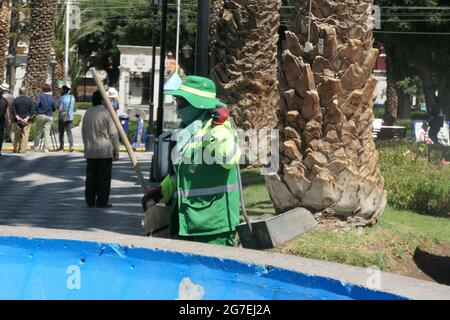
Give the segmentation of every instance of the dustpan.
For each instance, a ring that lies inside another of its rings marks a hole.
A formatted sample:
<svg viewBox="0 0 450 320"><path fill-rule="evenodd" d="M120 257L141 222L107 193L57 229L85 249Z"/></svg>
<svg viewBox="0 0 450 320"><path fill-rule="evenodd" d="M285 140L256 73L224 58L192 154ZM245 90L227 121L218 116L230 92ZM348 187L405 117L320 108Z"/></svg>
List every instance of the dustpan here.
<svg viewBox="0 0 450 320"><path fill-rule="evenodd" d="M243 190L241 174L239 165L237 165L238 180L240 191L240 196L241 208L245 219L245 223L240 224L237 229L241 244L244 248L251 249L257 249L262 250L275 248L283 245L287 242L313 229L317 226L317 222L314 218L311 212L303 208L297 208L277 216L267 215L261 217L255 221L250 221L247 214L243 194Z"/></svg>

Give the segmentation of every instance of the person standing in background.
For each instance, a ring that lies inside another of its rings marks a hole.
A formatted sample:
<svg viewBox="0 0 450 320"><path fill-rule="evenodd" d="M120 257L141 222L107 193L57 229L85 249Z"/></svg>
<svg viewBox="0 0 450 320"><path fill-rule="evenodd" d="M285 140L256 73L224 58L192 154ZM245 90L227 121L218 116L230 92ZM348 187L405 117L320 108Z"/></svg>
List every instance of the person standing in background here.
<svg viewBox="0 0 450 320"><path fill-rule="evenodd" d="M82 128L82 136L84 147L85 158L87 162L86 174L85 199L88 208L109 208L113 206L108 203L110 194L112 173L112 163L119 159L120 145L118 132L113 120L112 116L109 111L104 105L100 92L96 91L93 95L92 100L93 107L88 109L83 119Z"/></svg>
<svg viewBox="0 0 450 320"><path fill-rule="evenodd" d="M120 105L118 101L119 95L116 89L114 88L109 88L108 91L108 96L111 102L111 104L113 108L116 112L116 114L118 113L120 109Z"/></svg>
<svg viewBox="0 0 450 320"><path fill-rule="evenodd" d="M56 109L56 103L54 98L53 98L51 86L45 83L42 87L42 93L38 97L35 103L34 108L34 113L36 113L36 133L34 143L34 150L38 150L39 144L42 134L44 134L44 152L49 152L48 148L50 144L50 134L52 122L52 117L53 113Z"/></svg>
<svg viewBox="0 0 450 320"><path fill-rule="evenodd" d="M14 141L13 143L14 153L25 153L28 144L29 136L31 125L31 120L33 103L31 99L26 95L26 88L22 86L19 90L19 96L13 101L12 108L12 118L14 134Z"/></svg>
<svg viewBox="0 0 450 320"><path fill-rule="evenodd" d="M431 111L431 115L428 121L430 128L428 134L430 138L436 146L439 142L438 135L444 124L444 108L439 98L435 98L435 103L434 103Z"/></svg>
<svg viewBox="0 0 450 320"><path fill-rule="evenodd" d="M9 121L8 114L8 102L1 94L0 97L0 156L1 158L1 154L3 143L4 130L6 125Z"/></svg>
<svg viewBox="0 0 450 320"><path fill-rule="evenodd" d="M70 148L69 151L73 152L74 143L72 133L72 126L74 114L75 98L70 92L72 90L67 86L65 85L61 87L61 97L59 103L58 112L59 110L58 121L59 136L60 146L58 152L64 150L64 134L66 130L67 136L69 143Z"/></svg>
<svg viewBox="0 0 450 320"><path fill-rule="evenodd" d="M8 84L4 83L0 86L0 95L4 97L7 100L8 104L8 112L7 110L9 122L7 120L6 126L6 130L11 140L11 142L14 141L14 132L12 122L12 113L11 115L12 110L13 96L10 92L10 87Z"/></svg>

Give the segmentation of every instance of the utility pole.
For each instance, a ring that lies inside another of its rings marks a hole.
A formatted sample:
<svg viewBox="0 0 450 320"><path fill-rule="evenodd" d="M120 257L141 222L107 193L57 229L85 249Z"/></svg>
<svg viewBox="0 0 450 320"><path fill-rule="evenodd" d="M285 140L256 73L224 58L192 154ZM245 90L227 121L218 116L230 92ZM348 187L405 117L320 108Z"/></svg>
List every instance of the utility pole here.
<svg viewBox="0 0 450 320"><path fill-rule="evenodd" d="M198 0L198 14L197 18L198 23L197 28L197 39L196 62L196 75L206 77L208 77L209 57L209 20L210 4L210 0Z"/></svg>
<svg viewBox="0 0 450 320"><path fill-rule="evenodd" d="M165 66L166 44L167 17L168 4L167 0L162 0L162 14L161 31L161 35L160 48L161 46L160 55L160 69L159 90L159 94L157 116L157 136L159 137L163 132L164 103L164 93L165 71Z"/></svg>
<svg viewBox="0 0 450 320"><path fill-rule="evenodd" d="M69 75L68 77L69 69L69 51L70 23L70 1L72 0L67 0L66 5L66 24L65 45L65 54L64 75L64 81L66 85L68 85Z"/></svg>
<svg viewBox="0 0 450 320"><path fill-rule="evenodd" d="M181 0L178 0L177 5L177 28L176 47L176 72L178 75L179 69L179 60L180 42L180 36L181 28L180 30L181 10Z"/></svg>

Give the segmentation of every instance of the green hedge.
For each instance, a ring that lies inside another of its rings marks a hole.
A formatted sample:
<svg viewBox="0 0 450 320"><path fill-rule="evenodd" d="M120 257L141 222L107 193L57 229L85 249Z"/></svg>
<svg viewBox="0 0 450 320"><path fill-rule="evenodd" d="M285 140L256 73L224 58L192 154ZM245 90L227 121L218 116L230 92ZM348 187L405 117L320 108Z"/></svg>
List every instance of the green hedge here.
<svg viewBox="0 0 450 320"><path fill-rule="evenodd" d="M133 121L132 123L130 120L129 124L129 128L128 137L131 143L133 141L136 129L137 122ZM145 127L147 131L148 129L148 121L143 121L145 122Z"/></svg>
<svg viewBox="0 0 450 320"><path fill-rule="evenodd" d="M374 118L379 119L383 118L385 111L385 109L379 108L374 108Z"/></svg>
<svg viewBox="0 0 450 320"><path fill-rule="evenodd" d="M381 169L386 181L386 189L388 193L388 201L394 207L400 209L409 209L420 213L432 215L448 215L450 211L450 166L443 167L439 165L439 161L443 159L450 160L450 148L428 146L424 144L403 142L387 143L378 143L379 149Z"/></svg>
<svg viewBox="0 0 450 320"><path fill-rule="evenodd" d="M397 125L401 125L399 123L403 121L422 120L427 120L429 117L428 113L412 111L411 114L410 120L406 119L407 120L401 119L397 119ZM385 109L383 108L374 108L374 117L378 119L379 119L383 118L385 111Z"/></svg>
<svg viewBox="0 0 450 320"><path fill-rule="evenodd" d="M85 110L89 109L92 105L92 102L76 102L75 105L75 111L78 110Z"/></svg>

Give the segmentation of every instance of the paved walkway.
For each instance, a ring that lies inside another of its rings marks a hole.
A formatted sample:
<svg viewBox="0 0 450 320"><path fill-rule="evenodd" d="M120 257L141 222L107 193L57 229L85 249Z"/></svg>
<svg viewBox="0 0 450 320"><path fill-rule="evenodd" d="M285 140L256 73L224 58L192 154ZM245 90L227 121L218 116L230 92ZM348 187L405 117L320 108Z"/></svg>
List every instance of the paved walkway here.
<svg viewBox="0 0 450 320"><path fill-rule="evenodd" d="M79 126L76 126L78 127L72 129L72 133L74 141L74 146L79 148L82 147L83 147L82 134L81 130L82 126L82 121L81 121ZM82 116L82 118L83 118L86 112L86 110L78 110L77 113L78 114ZM67 146L68 143L67 138L67 134L65 137L65 142Z"/></svg>
<svg viewBox="0 0 450 320"><path fill-rule="evenodd" d="M21 226L71 230L102 231L131 235L144 235L141 225L142 213L140 202L142 192L137 182L136 176L126 153L121 154L122 159L114 164L111 196L110 201L115 207L108 209L87 209L84 202L85 164L82 153L52 152L47 154L30 152L24 155L17 155L4 151L0 161L0 225L11 226ZM137 156L140 160L144 174L147 179L150 165L150 153L138 153Z"/></svg>

